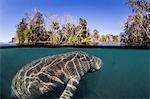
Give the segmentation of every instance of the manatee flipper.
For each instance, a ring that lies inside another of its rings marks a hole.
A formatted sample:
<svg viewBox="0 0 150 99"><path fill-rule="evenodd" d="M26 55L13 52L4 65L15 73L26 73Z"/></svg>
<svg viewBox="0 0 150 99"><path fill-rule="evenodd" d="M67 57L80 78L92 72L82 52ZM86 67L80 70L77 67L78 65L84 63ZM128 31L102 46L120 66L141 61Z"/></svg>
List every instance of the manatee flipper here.
<svg viewBox="0 0 150 99"><path fill-rule="evenodd" d="M70 79L67 84L65 89L60 97L60 99L71 99L71 96L72 98L74 94L77 86L79 84L80 78L81 77L74 77Z"/></svg>

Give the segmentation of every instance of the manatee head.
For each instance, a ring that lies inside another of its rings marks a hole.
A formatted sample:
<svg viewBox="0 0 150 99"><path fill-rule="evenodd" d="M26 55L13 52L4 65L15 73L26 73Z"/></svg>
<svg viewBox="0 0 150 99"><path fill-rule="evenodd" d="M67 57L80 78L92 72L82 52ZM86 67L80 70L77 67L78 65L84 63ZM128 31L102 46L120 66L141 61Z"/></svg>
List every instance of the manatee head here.
<svg viewBox="0 0 150 99"><path fill-rule="evenodd" d="M92 65L91 70L89 71L93 72L98 70L102 67L103 63L101 59L95 56L92 56L92 61L91 59Z"/></svg>

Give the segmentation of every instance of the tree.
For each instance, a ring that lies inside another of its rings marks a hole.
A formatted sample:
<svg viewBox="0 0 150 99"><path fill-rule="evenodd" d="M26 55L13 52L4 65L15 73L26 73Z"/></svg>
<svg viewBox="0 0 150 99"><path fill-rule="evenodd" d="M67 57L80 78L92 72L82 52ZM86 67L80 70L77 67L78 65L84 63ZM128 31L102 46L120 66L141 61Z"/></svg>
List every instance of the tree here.
<svg viewBox="0 0 150 99"><path fill-rule="evenodd" d="M83 39L88 37L89 35L88 31L87 30L87 21L84 19L80 18L80 23L82 30L82 35L80 35L84 38Z"/></svg>
<svg viewBox="0 0 150 99"><path fill-rule="evenodd" d="M129 45L138 46L149 46L150 38L150 3L146 0L128 0L128 5L132 10L135 14L131 16L129 16L127 22L125 24L124 29L124 33L121 34L121 41L122 41L129 44Z"/></svg>
<svg viewBox="0 0 150 99"><path fill-rule="evenodd" d="M44 24L44 20L43 16L40 11L36 10L34 15L32 19L31 17L29 24L31 25L29 25L32 32L33 43L36 43L41 41L45 41L46 39L45 38L46 34L46 30Z"/></svg>
<svg viewBox="0 0 150 99"><path fill-rule="evenodd" d="M27 44L31 42L31 40L32 34L30 29L28 28L26 28L24 32L25 42L23 43L27 43Z"/></svg>
<svg viewBox="0 0 150 99"><path fill-rule="evenodd" d="M17 32L16 30L17 34L17 38L18 44L23 44L25 40L24 33L25 29L26 31L27 25L26 20L27 19L23 18L17 27Z"/></svg>
<svg viewBox="0 0 150 99"><path fill-rule="evenodd" d="M70 16L67 15L65 19L65 17L62 18L66 20L65 22L60 23L57 18L60 18L57 16L53 16L49 19L51 19L51 23L49 31L46 30L43 16L41 12L37 10L36 10L34 14L30 16L29 17L27 13L25 19L24 17L18 26L17 31L17 36L19 44L23 44L24 43L28 44L44 43L61 44L72 44L70 45L79 44L90 44L92 40L92 36L90 31L87 27L87 21L84 19L80 18L80 22L75 24L74 17ZM94 30L95 34L95 36L98 35L98 31L96 30Z"/></svg>
<svg viewBox="0 0 150 99"><path fill-rule="evenodd" d="M77 30L77 26L75 24L69 23L67 23L63 25L61 31L60 38L60 42L63 43L69 43L70 44L75 42L75 38L77 38L77 32L78 34Z"/></svg>
<svg viewBox="0 0 150 99"><path fill-rule="evenodd" d="M93 30L94 36L92 36L96 39L94 40L98 40L99 38L99 31L96 29Z"/></svg>
<svg viewBox="0 0 150 99"><path fill-rule="evenodd" d="M78 40L78 39L77 35L76 35L70 34L72 35L69 35L68 39L68 43L71 44L77 44Z"/></svg>
<svg viewBox="0 0 150 99"><path fill-rule="evenodd" d="M117 35L112 36L113 38L113 42L119 42L120 40L119 41L119 36Z"/></svg>
<svg viewBox="0 0 150 99"><path fill-rule="evenodd" d="M54 30L58 30L59 28L60 27L58 22L52 22L51 28Z"/></svg>
<svg viewBox="0 0 150 99"><path fill-rule="evenodd" d="M146 13L150 12L150 3L146 0L128 0L128 4L127 2L129 8L131 8L133 12L140 13Z"/></svg>

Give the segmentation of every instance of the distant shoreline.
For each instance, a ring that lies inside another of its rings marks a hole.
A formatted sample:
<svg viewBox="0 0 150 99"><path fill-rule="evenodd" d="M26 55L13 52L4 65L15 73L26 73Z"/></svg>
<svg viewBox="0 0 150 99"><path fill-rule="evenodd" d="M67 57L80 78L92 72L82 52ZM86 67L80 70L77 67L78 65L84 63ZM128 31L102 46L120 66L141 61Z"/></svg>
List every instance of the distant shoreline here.
<svg viewBox="0 0 150 99"><path fill-rule="evenodd" d="M0 46L0 48L113 48L128 49L150 49L150 46L113 46L109 45L111 46L105 45L101 46L103 45L55 45L47 44L43 45L41 44L37 44L35 45L14 45L4 46Z"/></svg>

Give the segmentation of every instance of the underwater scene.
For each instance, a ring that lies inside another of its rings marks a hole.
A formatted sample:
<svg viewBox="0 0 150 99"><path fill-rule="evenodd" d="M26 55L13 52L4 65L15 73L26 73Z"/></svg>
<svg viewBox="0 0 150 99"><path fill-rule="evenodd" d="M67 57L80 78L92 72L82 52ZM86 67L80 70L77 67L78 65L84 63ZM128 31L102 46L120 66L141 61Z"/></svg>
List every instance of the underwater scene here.
<svg viewBox="0 0 150 99"><path fill-rule="evenodd" d="M149 60L150 50L144 49L136 49L102 48L1 48L0 51L1 56L0 59L0 72L1 76L0 81L0 93L1 99L9 98L13 98L11 95L11 87L12 81L16 74L21 68L27 64L32 62L34 60L48 56L63 54L67 52L84 52L96 57L102 60L103 64L99 71L92 72L88 73L83 76L79 82L79 83L76 88L77 88L73 96L73 98L77 98L104 99L134 99L148 99L149 97L149 72L150 62ZM37 97L32 97L36 99L39 98L41 99L54 98L56 99L60 97L64 90L66 86L65 83L63 86L56 88L56 90L42 94Z"/></svg>
<svg viewBox="0 0 150 99"><path fill-rule="evenodd" d="M150 24L150 0L0 0L1 13L0 14L0 36L0 99L150 99Z"/></svg>

